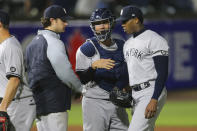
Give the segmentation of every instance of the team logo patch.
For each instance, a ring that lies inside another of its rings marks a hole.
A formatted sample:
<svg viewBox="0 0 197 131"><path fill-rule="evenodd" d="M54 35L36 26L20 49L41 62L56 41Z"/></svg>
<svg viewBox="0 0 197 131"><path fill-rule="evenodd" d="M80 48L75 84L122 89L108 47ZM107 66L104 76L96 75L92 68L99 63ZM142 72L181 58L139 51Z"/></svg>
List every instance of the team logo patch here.
<svg viewBox="0 0 197 131"><path fill-rule="evenodd" d="M16 70L16 68L14 67L10 67L10 71L13 72L17 71Z"/></svg>

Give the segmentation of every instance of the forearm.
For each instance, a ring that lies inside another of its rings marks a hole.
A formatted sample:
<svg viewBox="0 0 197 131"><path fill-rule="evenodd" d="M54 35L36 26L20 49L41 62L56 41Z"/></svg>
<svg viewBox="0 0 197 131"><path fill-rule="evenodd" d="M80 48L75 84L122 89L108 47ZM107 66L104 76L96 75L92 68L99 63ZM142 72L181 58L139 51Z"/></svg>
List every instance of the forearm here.
<svg viewBox="0 0 197 131"><path fill-rule="evenodd" d="M20 79L17 77L10 77L10 78L7 85L6 89L5 94L1 103L0 107L0 111L7 111L7 109L14 97L17 91L18 87L20 83Z"/></svg>

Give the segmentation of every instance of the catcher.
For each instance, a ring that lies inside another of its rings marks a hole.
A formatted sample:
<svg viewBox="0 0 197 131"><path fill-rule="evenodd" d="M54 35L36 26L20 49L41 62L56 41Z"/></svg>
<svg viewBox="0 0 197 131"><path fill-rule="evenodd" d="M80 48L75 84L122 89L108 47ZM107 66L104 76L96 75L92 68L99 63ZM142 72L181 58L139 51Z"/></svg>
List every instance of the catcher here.
<svg viewBox="0 0 197 131"><path fill-rule="evenodd" d="M95 37L89 38L83 45L78 48L76 56L76 71L83 85L83 97L82 101L83 121L83 130L88 131L127 131L128 127L128 116L125 109L118 106L125 106L125 104L130 104L130 100L128 103L123 101L130 95L124 95L128 93L121 93L124 87L128 85L128 77L127 66L124 61L123 50L124 41L119 39L112 39L111 34L113 27L115 23L115 18L112 14L111 11L105 8L100 8L93 12L90 18L90 27L94 33Z"/></svg>

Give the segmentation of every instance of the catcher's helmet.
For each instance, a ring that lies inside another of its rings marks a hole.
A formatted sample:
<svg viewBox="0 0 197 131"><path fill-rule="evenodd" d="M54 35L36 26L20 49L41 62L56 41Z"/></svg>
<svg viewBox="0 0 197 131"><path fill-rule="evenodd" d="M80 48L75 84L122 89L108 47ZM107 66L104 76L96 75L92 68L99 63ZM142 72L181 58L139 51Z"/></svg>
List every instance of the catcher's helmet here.
<svg viewBox="0 0 197 131"><path fill-rule="evenodd" d="M90 26L91 28L94 33L94 34L98 40L103 42L104 41L110 37L111 33L112 30L115 23L115 17L111 12L109 9L105 8L98 8L100 9L96 9L92 14L90 18ZM105 23L108 22L110 27L109 28L108 30L104 30L99 33L98 34L95 30L95 25L96 25L100 24Z"/></svg>

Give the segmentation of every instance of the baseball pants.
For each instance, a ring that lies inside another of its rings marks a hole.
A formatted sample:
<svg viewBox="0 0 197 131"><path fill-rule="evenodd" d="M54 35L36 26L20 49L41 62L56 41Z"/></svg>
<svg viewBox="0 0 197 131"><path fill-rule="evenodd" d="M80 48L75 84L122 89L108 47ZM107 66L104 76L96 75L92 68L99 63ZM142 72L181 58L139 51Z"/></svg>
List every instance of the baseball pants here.
<svg viewBox="0 0 197 131"><path fill-rule="evenodd" d="M129 124L128 116L125 109L115 106L112 102L108 100L96 99L91 98L83 97L82 102L83 120L83 130L86 131L127 131Z"/></svg>
<svg viewBox="0 0 197 131"><path fill-rule="evenodd" d="M145 110L147 106L150 101L154 91L154 81L151 81L150 83L150 87L144 89L140 91L132 91L132 96L134 100L133 113L132 118L128 131L154 131L155 124L156 120L158 117L164 105L166 100L167 94L166 88L164 88L158 100L157 109L157 111L154 117L150 119L146 119L145 116Z"/></svg>
<svg viewBox="0 0 197 131"><path fill-rule="evenodd" d="M51 113L45 116L39 116L41 117L36 119L37 130L40 131L67 131L68 129L67 130L68 126L68 113L66 112L60 112L56 113Z"/></svg>
<svg viewBox="0 0 197 131"><path fill-rule="evenodd" d="M36 108L33 97L26 97L28 98L19 99L21 100L16 100L12 101L7 110L7 112L13 125L15 129L12 129L12 131L30 131L33 123L36 117Z"/></svg>

